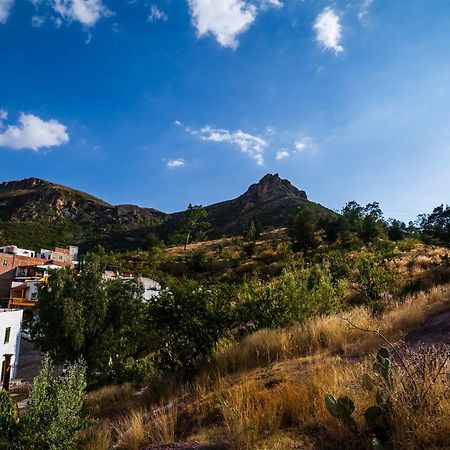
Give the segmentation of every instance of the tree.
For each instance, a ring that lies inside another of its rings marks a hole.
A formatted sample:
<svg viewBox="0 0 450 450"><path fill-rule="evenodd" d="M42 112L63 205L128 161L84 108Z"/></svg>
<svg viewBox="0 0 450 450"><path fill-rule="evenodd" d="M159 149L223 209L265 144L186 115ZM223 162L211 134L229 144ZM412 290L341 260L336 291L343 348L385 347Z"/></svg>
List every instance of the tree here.
<svg viewBox="0 0 450 450"><path fill-rule="evenodd" d="M391 219L388 229L388 236L391 241L399 241L404 239L408 233L407 232L407 228L405 223L395 219Z"/></svg>
<svg viewBox="0 0 450 450"><path fill-rule="evenodd" d="M438 243L446 245L450 245L450 206L439 205L441 206L436 207L431 214L424 214L418 217L419 227L422 237L426 242L434 244Z"/></svg>
<svg viewBox="0 0 450 450"><path fill-rule="evenodd" d="M38 329L39 343L42 350L50 353L57 363L68 361L74 362L81 357L86 361L89 374L95 379L120 377L122 362L129 357L137 357L149 344L145 332L145 313L148 306L142 299L142 290L137 281L108 280L104 278L103 267L95 257L90 256L76 269L60 269L51 273L47 282L39 288L39 318Z"/></svg>
<svg viewBox="0 0 450 450"><path fill-rule="evenodd" d="M198 359L208 359L219 341L232 326L233 322L233 316L231 302L233 291L232 286L225 284L213 284L206 286L198 286L194 283L186 280L183 284L173 286L165 291L150 304L149 311L149 322L157 331L157 339L161 362L162 366L174 369L192 370Z"/></svg>
<svg viewBox="0 0 450 450"><path fill-rule="evenodd" d="M87 421L83 410L86 384L86 369L83 362L77 362L67 367L64 377L58 377L49 356L43 358L42 368L34 381L29 395L28 406L23 414L19 417L17 405L6 391L0 391L0 437L6 440L12 449L19 450L42 450L46 449L57 450L74 449L79 441L80 432Z"/></svg>
<svg viewBox="0 0 450 450"><path fill-rule="evenodd" d="M309 205L305 205L295 214L288 228L289 235L294 246L294 249L298 250L307 251L307 250L317 248L318 242L316 235L318 228L318 217L313 208Z"/></svg>
<svg viewBox="0 0 450 450"><path fill-rule="evenodd" d="M197 235L197 236L205 232L209 228L210 224L204 220L208 215L207 211L200 205L195 205L189 204L183 218L179 224L175 233L175 237L180 236L183 238L185 251L191 240Z"/></svg>

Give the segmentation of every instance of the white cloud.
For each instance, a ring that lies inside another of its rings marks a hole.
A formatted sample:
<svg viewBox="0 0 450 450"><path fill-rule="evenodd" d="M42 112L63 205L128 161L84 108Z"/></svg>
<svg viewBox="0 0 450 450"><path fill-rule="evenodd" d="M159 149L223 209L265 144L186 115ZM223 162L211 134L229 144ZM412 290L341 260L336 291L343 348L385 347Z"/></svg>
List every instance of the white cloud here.
<svg viewBox="0 0 450 450"><path fill-rule="evenodd" d="M112 13L102 2L102 0L53 0L54 2L53 7L58 14L65 19L71 21L77 21L88 28L95 25L98 20L103 17L109 17Z"/></svg>
<svg viewBox="0 0 450 450"><path fill-rule="evenodd" d="M45 121L34 115L21 113L18 121L18 125L9 125L4 131L0 133L0 147L7 147L15 149L28 149L37 150L43 147L59 146L65 144L69 141L69 137L66 126L53 119ZM8 116L3 114L4 119Z"/></svg>
<svg viewBox="0 0 450 450"><path fill-rule="evenodd" d="M331 49L338 53L342 52L343 48L341 44L342 34L342 28L339 17L331 7L327 7L317 16L313 27L316 34L316 40L326 49Z"/></svg>
<svg viewBox="0 0 450 450"><path fill-rule="evenodd" d="M270 8L282 8L284 5L282 1L280 0L261 0L260 3L260 8L265 11L266 10Z"/></svg>
<svg viewBox="0 0 450 450"><path fill-rule="evenodd" d="M279 160L285 159L286 158L290 156L289 152L287 150L283 149L278 151L277 151L276 155L276 159Z"/></svg>
<svg viewBox="0 0 450 450"><path fill-rule="evenodd" d="M373 0L363 0L360 7L360 12L359 10L358 16L359 20L364 21L367 17L369 14L369 10L373 2Z"/></svg>
<svg viewBox="0 0 450 450"><path fill-rule="evenodd" d="M306 151L312 148L312 145L311 138L307 137L304 137L294 142L294 146L295 150L297 153L301 153Z"/></svg>
<svg viewBox="0 0 450 450"><path fill-rule="evenodd" d="M183 126L183 123L181 121L177 120L175 120L174 123L174 125L179 126Z"/></svg>
<svg viewBox="0 0 450 450"><path fill-rule="evenodd" d="M211 33L223 47L236 48L238 44L238 35L246 31L256 18L257 12L257 7L244 0L188 0L194 26L196 27L198 36L201 37Z"/></svg>
<svg viewBox="0 0 450 450"><path fill-rule="evenodd" d="M3 126L3 120L6 120L8 117L8 112L6 110L0 109L0 127Z"/></svg>
<svg viewBox="0 0 450 450"><path fill-rule="evenodd" d="M186 163L184 159L175 159L173 160L169 160L167 163L167 167L171 169L180 168L186 166Z"/></svg>
<svg viewBox="0 0 450 450"><path fill-rule="evenodd" d="M262 138L239 130L232 132L228 130L213 128L209 126L206 126L197 132L194 130L193 134L199 134L199 138L204 141L221 142L229 143L238 147L240 151L247 154L256 161L258 165L264 165L264 152L268 145L268 142Z"/></svg>
<svg viewBox="0 0 450 450"><path fill-rule="evenodd" d="M161 20L166 22L168 18L167 14L162 11L154 4L152 4L150 8L150 13L148 19L148 20L152 22Z"/></svg>
<svg viewBox="0 0 450 450"><path fill-rule="evenodd" d="M14 4L14 0L0 0L0 23L2 24L6 23L13 5Z"/></svg>

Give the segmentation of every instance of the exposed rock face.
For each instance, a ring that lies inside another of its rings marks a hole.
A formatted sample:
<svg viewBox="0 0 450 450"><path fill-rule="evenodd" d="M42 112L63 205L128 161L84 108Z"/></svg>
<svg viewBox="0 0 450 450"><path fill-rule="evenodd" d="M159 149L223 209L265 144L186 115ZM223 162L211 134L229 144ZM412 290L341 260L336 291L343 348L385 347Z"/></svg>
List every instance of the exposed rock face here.
<svg viewBox="0 0 450 450"><path fill-rule="evenodd" d="M266 174L259 182L252 185L249 188L240 198L245 200L250 204L256 204L287 197L294 197L308 201L307 196L305 192L298 189L287 180L281 179L278 174Z"/></svg>
<svg viewBox="0 0 450 450"><path fill-rule="evenodd" d="M155 210L129 205L113 206L104 201L85 193L67 187L54 184L47 181L35 178L30 178L25 180L0 183L0 219L4 221L36 222L59 222L63 220L81 222L94 222L105 225L120 224L126 225L164 219L165 214Z"/></svg>
<svg viewBox="0 0 450 450"><path fill-rule="evenodd" d="M306 193L298 189L287 180L280 178L278 174L266 174L258 183L251 185L245 193L235 199L211 205L206 208L208 212L208 220L212 226L211 234L215 236L226 234L240 233L244 227L252 221L258 223L262 228L286 226L294 210L308 203L315 204L308 201ZM317 204L318 208L326 209Z"/></svg>

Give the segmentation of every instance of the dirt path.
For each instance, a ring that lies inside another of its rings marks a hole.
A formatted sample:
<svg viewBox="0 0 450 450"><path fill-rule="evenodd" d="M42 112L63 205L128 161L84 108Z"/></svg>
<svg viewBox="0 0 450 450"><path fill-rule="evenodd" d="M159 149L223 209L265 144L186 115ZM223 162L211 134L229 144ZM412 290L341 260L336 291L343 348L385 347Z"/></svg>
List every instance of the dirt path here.
<svg viewBox="0 0 450 450"><path fill-rule="evenodd" d="M448 311L428 318L423 325L407 334L405 338L405 342L413 347L421 344L428 346L435 345L450 344L450 311Z"/></svg>

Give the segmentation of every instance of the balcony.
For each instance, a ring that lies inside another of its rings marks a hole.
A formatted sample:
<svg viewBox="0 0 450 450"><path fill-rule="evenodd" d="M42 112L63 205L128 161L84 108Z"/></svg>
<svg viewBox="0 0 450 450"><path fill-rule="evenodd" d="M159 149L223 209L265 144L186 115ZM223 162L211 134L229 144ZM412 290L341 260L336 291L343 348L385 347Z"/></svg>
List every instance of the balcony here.
<svg viewBox="0 0 450 450"><path fill-rule="evenodd" d="M37 302L38 301L25 298L21 298L13 297L9 299L9 307L29 307L33 308L37 306Z"/></svg>

